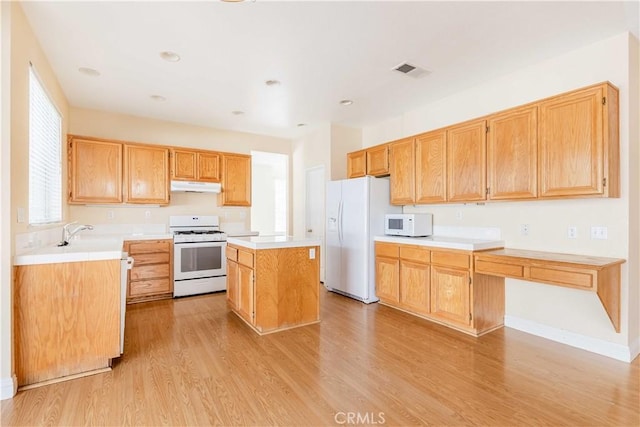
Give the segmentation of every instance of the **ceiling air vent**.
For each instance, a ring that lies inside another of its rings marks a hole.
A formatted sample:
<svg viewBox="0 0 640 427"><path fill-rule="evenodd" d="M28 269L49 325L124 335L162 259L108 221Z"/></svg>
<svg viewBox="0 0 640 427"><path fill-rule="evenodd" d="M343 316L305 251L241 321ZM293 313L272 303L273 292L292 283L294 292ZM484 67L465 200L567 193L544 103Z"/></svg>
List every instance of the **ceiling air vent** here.
<svg viewBox="0 0 640 427"><path fill-rule="evenodd" d="M405 62L400 64L393 68L393 70L408 76L415 78L420 78L430 74L430 71L415 65Z"/></svg>

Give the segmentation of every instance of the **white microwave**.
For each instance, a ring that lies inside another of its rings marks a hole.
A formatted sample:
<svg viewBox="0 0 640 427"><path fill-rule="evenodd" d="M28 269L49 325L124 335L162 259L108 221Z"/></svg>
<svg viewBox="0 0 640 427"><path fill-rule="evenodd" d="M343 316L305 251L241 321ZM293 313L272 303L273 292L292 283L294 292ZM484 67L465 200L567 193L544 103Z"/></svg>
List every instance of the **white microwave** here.
<svg viewBox="0 0 640 427"><path fill-rule="evenodd" d="M433 234L433 218L432 214L426 213L419 213L415 214L385 214L385 234L390 235L414 237L418 237L429 236Z"/></svg>

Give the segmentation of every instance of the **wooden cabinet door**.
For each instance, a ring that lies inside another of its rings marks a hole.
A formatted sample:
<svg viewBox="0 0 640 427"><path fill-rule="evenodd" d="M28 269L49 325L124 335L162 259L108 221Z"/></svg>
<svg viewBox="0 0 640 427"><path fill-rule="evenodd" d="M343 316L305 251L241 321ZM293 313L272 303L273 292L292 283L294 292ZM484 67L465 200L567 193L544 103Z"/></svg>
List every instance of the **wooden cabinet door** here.
<svg viewBox="0 0 640 427"><path fill-rule="evenodd" d="M169 204L169 149L161 146L149 146L125 145L125 171L126 193L126 202L131 203L158 204Z"/></svg>
<svg viewBox="0 0 640 427"><path fill-rule="evenodd" d="M487 140L488 176L489 198L493 200L522 199L535 198L537 194L537 107L533 106L506 112L502 114L491 116L488 122L489 130Z"/></svg>
<svg viewBox="0 0 640 427"><path fill-rule="evenodd" d="M95 140L80 139L70 136L68 140L69 170L69 203L122 203L123 199L122 188L122 157L123 149L121 143Z"/></svg>
<svg viewBox="0 0 640 427"><path fill-rule="evenodd" d="M366 150L366 163L367 175L371 175L377 177L389 175L389 147L386 143L385 145L373 147Z"/></svg>
<svg viewBox="0 0 640 427"><path fill-rule="evenodd" d="M212 152L197 152L197 181L216 182L220 182L220 154Z"/></svg>
<svg viewBox="0 0 640 427"><path fill-rule="evenodd" d="M447 152L448 200L454 202L486 200L486 120L479 120L447 129Z"/></svg>
<svg viewBox="0 0 640 427"><path fill-rule="evenodd" d="M470 294L471 290L470 279L470 274L468 270L460 270L437 266L431 266L431 314L453 323L466 327L471 324L471 317Z"/></svg>
<svg viewBox="0 0 640 427"><path fill-rule="evenodd" d="M227 285L226 283L227 289L226 293L228 305L234 310L238 310L239 306L239 289L238 282L239 268L238 263L227 259Z"/></svg>
<svg viewBox="0 0 640 427"><path fill-rule="evenodd" d="M402 205L413 204L415 200L415 151L414 138L411 137L391 143L390 148L390 203L396 205Z"/></svg>
<svg viewBox="0 0 640 427"><path fill-rule="evenodd" d="M222 161L222 179L221 206L251 206L251 157L246 155L234 154L223 154Z"/></svg>
<svg viewBox="0 0 640 427"><path fill-rule="evenodd" d="M400 305L413 312L424 314L430 313L430 269L429 265L412 262L400 259Z"/></svg>
<svg viewBox="0 0 640 427"><path fill-rule="evenodd" d="M367 161L366 150L358 150L360 151L352 152L347 154L347 179L353 178L362 177L366 175L367 169Z"/></svg>
<svg viewBox="0 0 640 427"><path fill-rule="evenodd" d="M541 197L571 196L603 194L603 100L604 94L602 85L566 95L560 95L540 104L539 141L539 184Z"/></svg>
<svg viewBox="0 0 640 427"><path fill-rule="evenodd" d="M376 283L376 295L383 302L393 304L397 304L399 301L399 259L395 258L377 257L375 259Z"/></svg>
<svg viewBox="0 0 640 427"><path fill-rule="evenodd" d="M197 177L196 166L197 168L196 159L196 152L183 150L172 150L172 179L177 180L195 181Z"/></svg>
<svg viewBox="0 0 640 427"><path fill-rule="evenodd" d="M423 134L416 137L415 148L415 203L438 203L445 202L447 197L446 190L447 169L446 160L446 130L440 130Z"/></svg>
<svg viewBox="0 0 640 427"><path fill-rule="evenodd" d="M254 270L238 263L238 312L248 321L252 324L254 324L255 316L255 309L254 305L255 301L254 290Z"/></svg>

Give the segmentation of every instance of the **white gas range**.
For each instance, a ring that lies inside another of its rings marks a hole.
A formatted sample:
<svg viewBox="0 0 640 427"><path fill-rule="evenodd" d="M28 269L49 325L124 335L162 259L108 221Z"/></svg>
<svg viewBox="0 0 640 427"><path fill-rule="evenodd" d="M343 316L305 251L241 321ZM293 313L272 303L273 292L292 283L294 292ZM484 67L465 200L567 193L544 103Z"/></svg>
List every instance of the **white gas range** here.
<svg viewBox="0 0 640 427"><path fill-rule="evenodd" d="M173 234L174 244L174 297L193 295L226 290L226 259L225 252L227 235L219 229L219 216L201 215L203 216L169 216L169 231Z"/></svg>

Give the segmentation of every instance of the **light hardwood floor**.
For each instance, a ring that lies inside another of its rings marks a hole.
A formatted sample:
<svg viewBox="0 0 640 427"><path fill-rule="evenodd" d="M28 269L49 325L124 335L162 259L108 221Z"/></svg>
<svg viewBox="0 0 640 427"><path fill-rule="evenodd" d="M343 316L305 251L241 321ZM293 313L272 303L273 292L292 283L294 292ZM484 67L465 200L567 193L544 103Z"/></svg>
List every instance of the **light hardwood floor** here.
<svg viewBox="0 0 640 427"><path fill-rule="evenodd" d="M322 323L259 337L226 308L224 293L139 304L128 308L124 357L114 362L113 371L21 392L13 399L2 401L2 425L336 425L349 421L367 421L371 424L406 425L594 425L640 426L640 360L627 364L506 328L477 339L378 304L366 305L322 290Z"/></svg>

